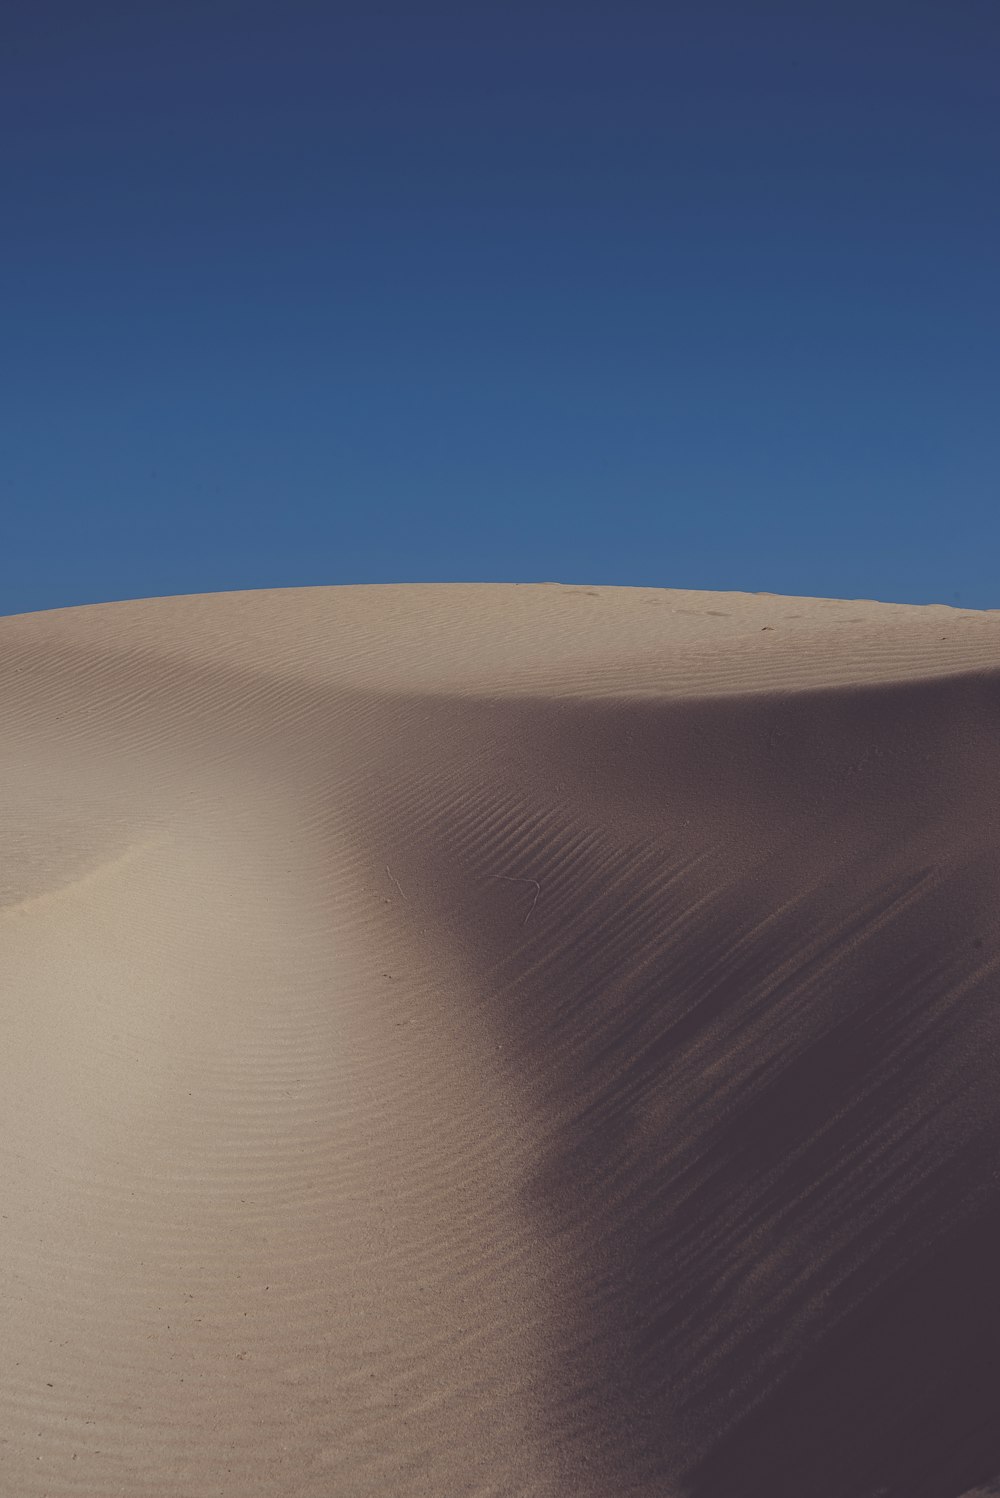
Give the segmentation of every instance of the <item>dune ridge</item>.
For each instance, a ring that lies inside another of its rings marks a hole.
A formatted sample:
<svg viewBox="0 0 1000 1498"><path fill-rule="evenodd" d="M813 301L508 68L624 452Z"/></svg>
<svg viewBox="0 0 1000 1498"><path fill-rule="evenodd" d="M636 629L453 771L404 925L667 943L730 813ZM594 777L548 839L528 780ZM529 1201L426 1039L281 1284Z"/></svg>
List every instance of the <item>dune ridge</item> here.
<svg viewBox="0 0 1000 1498"><path fill-rule="evenodd" d="M660 1498L959 1498L999 1490L1000 1091L997 1080L1000 613L670 590L432 585L296 590L138 601L0 619L2 1102L3 1380L0 1386L0 1493L71 1495L629 1495Z"/></svg>

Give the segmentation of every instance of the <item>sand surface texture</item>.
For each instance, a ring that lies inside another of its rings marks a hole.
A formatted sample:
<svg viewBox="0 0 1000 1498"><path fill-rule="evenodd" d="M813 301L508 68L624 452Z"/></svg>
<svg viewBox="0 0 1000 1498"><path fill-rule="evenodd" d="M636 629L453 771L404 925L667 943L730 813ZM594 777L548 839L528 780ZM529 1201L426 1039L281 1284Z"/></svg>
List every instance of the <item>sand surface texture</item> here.
<svg viewBox="0 0 1000 1498"><path fill-rule="evenodd" d="M112 1498L947 1498L996 1492L1000 1445L1000 614L836 600L548 585L309 589L177 598L62 610L0 621L0 1496Z"/></svg>

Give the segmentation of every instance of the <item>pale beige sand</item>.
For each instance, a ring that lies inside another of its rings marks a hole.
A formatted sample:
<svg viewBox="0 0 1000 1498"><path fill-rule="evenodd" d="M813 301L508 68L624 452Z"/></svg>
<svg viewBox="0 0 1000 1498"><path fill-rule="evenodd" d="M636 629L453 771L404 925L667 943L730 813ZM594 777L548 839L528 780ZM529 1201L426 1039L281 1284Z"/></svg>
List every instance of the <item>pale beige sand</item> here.
<svg viewBox="0 0 1000 1498"><path fill-rule="evenodd" d="M949 1498L989 1491L1000 1468L1000 614L783 597L541 585L312 589L153 600L0 619L0 1494L140 1498L528 1495L532 1498Z"/></svg>

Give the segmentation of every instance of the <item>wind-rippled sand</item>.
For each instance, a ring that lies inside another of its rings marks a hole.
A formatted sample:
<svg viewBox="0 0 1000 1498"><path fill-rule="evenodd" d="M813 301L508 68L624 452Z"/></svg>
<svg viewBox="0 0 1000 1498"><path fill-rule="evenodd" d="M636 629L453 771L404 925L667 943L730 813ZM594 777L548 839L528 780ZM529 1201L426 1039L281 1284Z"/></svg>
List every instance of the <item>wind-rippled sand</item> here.
<svg viewBox="0 0 1000 1498"><path fill-rule="evenodd" d="M226 594L82 607L0 621L0 1496L71 1498L950 1498L1000 1492L1000 613L751 595L557 586L410 585Z"/></svg>

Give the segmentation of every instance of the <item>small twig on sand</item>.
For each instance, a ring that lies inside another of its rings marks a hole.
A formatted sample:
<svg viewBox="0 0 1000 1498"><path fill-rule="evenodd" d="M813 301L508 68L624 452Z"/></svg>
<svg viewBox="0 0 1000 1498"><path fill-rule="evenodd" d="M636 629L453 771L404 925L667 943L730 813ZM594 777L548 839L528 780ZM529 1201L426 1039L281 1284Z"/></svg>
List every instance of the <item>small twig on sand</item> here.
<svg viewBox="0 0 1000 1498"><path fill-rule="evenodd" d="M389 868L388 864L385 865L387 875L398 891L401 898L406 899L405 895L398 881Z"/></svg>
<svg viewBox="0 0 1000 1498"><path fill-rule="evenodd" d="M540 883L536 879L517 876L494 876L497 878L506 882L513 882L524 883L533 886L534 890L533 898L530 906L522 922L522 926L526 925L537 903L540 893Z"/></svg>

